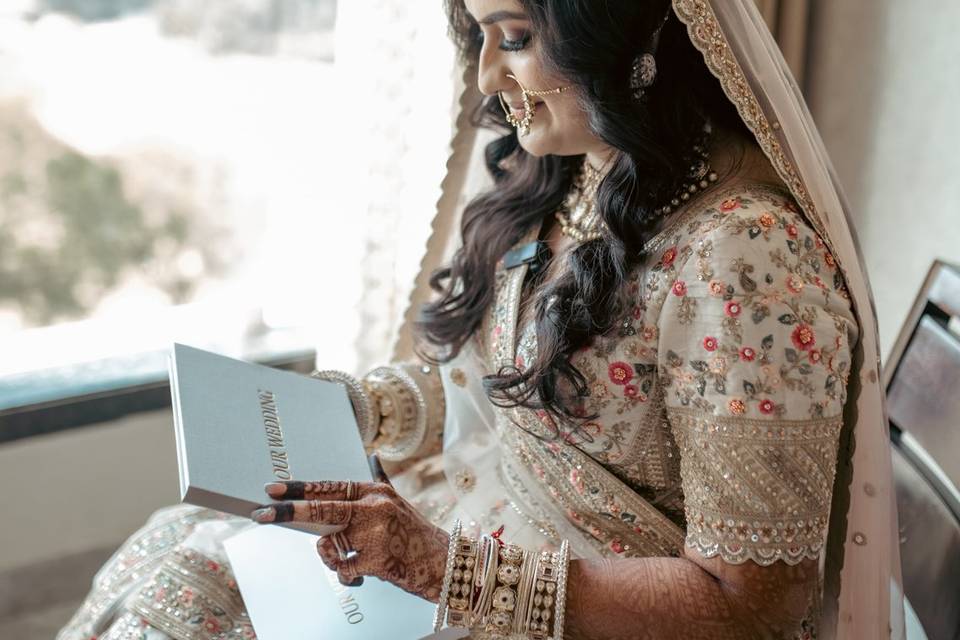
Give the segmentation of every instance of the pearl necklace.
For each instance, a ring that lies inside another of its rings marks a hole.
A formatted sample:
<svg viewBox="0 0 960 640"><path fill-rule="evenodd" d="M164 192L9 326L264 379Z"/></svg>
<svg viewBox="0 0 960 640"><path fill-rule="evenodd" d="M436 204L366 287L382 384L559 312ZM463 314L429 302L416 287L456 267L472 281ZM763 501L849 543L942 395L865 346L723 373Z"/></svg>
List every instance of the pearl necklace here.
<svg viewBox="0 0 960 640"><path fill-rule="evenodd" d="M603 177L602 173L584 160L583 168L574 181L573 186L564 203L555 215L563 234L580 243L589 241L602 237L604 224L595 207L596 194ZM687 179L668 204L654 210L655 214L662 216L670 213L682 204L690 200L693 195L708 188L718 180L718 176L710 166L707 145L712 129L708 122L703 129L703 133L693 148L695 159L687 175Z"/></svg>
<svg viewBox="0 0 960 640"><path fill-rule="evenodd" d="M667 215L682 204L690 200L693 195L700 191L705 190L718 180L718 174L712 170L709 161L709 153L707 146L712 130L712 126L708 123L703 126L703 132L700 138L693 148L694 153L696 157L687 174L687 180L666 206L661 207L655 210L656 215Z"/></svg>

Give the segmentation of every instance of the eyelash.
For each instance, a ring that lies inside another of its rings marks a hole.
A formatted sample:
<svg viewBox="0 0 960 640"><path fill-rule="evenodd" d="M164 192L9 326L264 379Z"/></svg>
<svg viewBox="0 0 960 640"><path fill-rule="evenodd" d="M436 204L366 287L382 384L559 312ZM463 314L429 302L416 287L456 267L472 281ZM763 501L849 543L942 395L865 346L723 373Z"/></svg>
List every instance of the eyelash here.
<svg viewBox="0 0 960 640"><path fill-rule="evenodd" d="M522 38L518 40L511 40L503 38L497 47L503 51L514 52L522 50L528 45L531 38L529 33L525 32ZM485 38L483 32L478 30L477 37L478 46L482 47Z"/></svg>

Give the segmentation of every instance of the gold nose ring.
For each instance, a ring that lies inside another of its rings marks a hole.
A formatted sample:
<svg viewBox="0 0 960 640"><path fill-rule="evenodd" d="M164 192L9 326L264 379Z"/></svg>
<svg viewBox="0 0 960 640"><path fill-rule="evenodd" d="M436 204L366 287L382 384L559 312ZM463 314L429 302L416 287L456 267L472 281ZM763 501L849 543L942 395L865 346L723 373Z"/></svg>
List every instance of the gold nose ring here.
<svg viewBox="0 0 960 640"><path fill-rule="evenodd" d="M507 77L513 79L521 89L524 112L522 117L518 117L514 115L504 99L501 91L498 91L498 97L505 114L507 122L516 128L520 136L524 136L528 135L533 121L535 112L533 103L530 97L538 97L553 94L559 94L570 88L566 86L543 90L528 90L520 82L514 74L507 74Z"/></svg>

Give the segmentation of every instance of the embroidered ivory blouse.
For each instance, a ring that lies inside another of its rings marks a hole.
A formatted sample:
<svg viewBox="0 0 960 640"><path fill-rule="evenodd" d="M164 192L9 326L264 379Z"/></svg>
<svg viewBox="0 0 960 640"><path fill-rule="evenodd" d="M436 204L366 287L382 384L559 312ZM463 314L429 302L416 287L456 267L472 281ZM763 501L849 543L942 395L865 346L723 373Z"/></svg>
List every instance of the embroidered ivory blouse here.
<svg viewBox="0 0 960 640"><path fill-rule="evenodd" d="M618 325L572 357L589 384L589 395L581 405L585 415L598 414L576 430L566 430L563 442L544 442L515 428L503 430L506 446L544 481L569 518L612 555L678 555L684 543L706 556L737 563L749 558L766 565L780 558L791 564L818 556L825 540L852 345L858 330L842 277L825 245L803 218L788 193L766 187L740 184L709 193L681 212L648 245L648 263L635 270L623 295ZM497 294L485 331L491 368L512 358L521 369L535 355L536 339L532 323L519 330L515 352L511 346L519 286L504 269L498 269ZM552 435L549 415L522 408L504 409L516 423L536 434Z"/></svg>

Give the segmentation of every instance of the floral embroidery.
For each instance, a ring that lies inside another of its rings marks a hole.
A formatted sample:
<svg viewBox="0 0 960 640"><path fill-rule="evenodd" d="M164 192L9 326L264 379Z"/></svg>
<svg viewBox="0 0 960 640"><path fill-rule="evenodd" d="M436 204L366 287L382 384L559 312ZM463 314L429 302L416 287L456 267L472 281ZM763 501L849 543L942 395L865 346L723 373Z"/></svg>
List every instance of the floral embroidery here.
<svg viewBox="0 0 960 640"><path fill-rule="evenodd" d="M742 399L734 398L729 401L728 405L728 409L732 415L743 415L746 411L746 406Z"/></svg>
<svg viewBox="0 0 960 640"><path fill-rule="evenodd" d="M450 377L451 381L458 386L463 387L466 385L467 381L466 375L463 370L457 368L453 368L450 372Z"/></svg>
<svg viewBox="0 0 960 640"><path fill-rule="evenodd" d="M794 330L791 335L791 339L793 343L798 349L805 350L811 349L815 343L815 337L813 329L809 326L805 324L799 324Z"/></svg>
<svg viewBox="0 0 960 640"><path fill-rule="evenodd" d="M608 370L610 379L614 384L621 385L627 384L633 377L634 373L632 369L627 363L618 361L610 364Z"/></svg>
<svg viewBox="0 0 960 640"><path fill-rule="evenodd" d="M476 475L469 469L465 468L458 471L455 475L455 485L460 492L464 493L468 493L474 489L476 485Z"/></svg>
<svg viewBox="0 0 960 640"><path fill-rule="evenodd" d="M816 234L783 192L741 184L686 210L649 246L647 262L633 272L622 292L617 323L570 357L583 376L586 393L575 412L590 417L573 428L556 426L540 411L513 410L509 416L534 434L560 433L560 439L540 443L525 463L577 526L597 542L600 553L633 555L657 545L657 523L639 509L611 499L610 483L618 479L686 532L688 546L735 563L751 558L764 565L781 558L791 563L820 554L818 539L826 522L838 430L851 358L845 335L855 336L856 327L839 270L830 268L827 247L818 247ZM571 445L607 469L610 478L601 482L589 466L578 467Z"/></svg>
<svg viewBox="0 0 960 640"><path fill-rule="evenodd" d="M741 202L739 198L732 198L723 201L720 206L720 210L725 213L730 212L736 209L740 206Z"/></svg>
<svg viewBox="0 0 960 640"><path fill-rule="evenodd" d="M735 318L740 315L742 308L741 303L731 300L726 303L724 310L725 314L729 317Z"/></svg>

